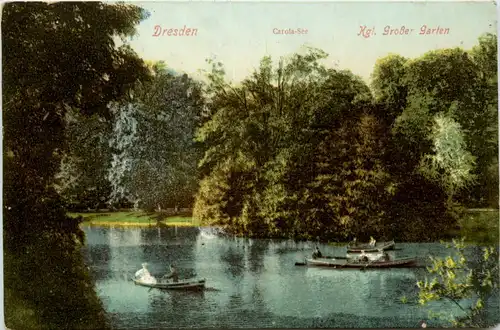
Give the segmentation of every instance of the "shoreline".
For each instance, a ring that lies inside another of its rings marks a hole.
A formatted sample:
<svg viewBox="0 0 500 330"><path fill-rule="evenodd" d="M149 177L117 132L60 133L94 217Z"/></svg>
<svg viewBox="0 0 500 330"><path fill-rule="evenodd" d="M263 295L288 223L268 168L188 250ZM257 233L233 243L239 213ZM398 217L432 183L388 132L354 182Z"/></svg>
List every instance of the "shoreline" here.
<svg viewBox="0 0 500 330"><path fill-rule="evenodd" d="M121 210L117 212L103 212L67 213L74 218L80 216L84 219L79 225L80 228L166 228L170 227L177 228L220 228L220 226L209 226L198 223L194 220L191 214L166 214L162 212L130 211ZM460 225L461 228L452 229L440 239L449 242L454 238L466 236L466 242L470 243L481 244L494 242L498 244L497 236L498 230L498 219L492 220L492 215L499 210L491 209L468 209L468 217L472 216L474 218L466 218ZM322 241L321 243L333 246L343 246L349 242L338 242L334 241ZM406 243L429 242L428 240L405 240L398 243ZM288 240L291 238L265 237L253 237L257 239L283 239ZM250 238L243 235L234 235L235 237ZM303 241L309 241L302 239L291 239L298 242Z"/></svg>
<svg viewBox="0 0 500 330"><path fill-rule="evenodd" d="M150 223L140 222L123 222L119 221L113 222L95 221L89 220L91 221L83 221L79 226L96 227L140 227L144 228L153 227L200 227L192 223L184 222L161 222L159 223L155 221Z"/></svg>
<svg viewBox="0 0 500 330"><path fill-rule="evenodd" d="M157 227L194 227L199 226L194 223L191 214L167 214L160 212L132 211L101 212L93 212L83 213L69 212L68 216L75 218L82 217L82 222L78 225L81 227L122 227L127 228L136 227L140 228Z"/></svg>

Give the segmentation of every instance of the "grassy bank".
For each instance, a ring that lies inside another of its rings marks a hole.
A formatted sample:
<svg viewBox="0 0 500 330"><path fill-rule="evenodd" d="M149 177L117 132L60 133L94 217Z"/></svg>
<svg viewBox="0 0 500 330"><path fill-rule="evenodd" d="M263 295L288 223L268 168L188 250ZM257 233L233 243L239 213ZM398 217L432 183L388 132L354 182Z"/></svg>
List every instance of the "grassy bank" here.
<svg viewBox="0 0 500 330"><path fill-rule="evenodd" d="M483 210L471 209L460 219L459 224L460 230L453 232L454 236L460 236L465 237L468 242L498 244L499 240L499 210Z"/></svg>
<svg viewBox="0 0 500 330"><path fill-rule="evenodd" d="M160 212L128 211L123 212L109 212L87 213L70 213L69 215L73 217L82 216L84 220L82 224L84 225L99 226L135 226L144 227L160 225L169 226L195 226L191 218L193 217L181 215L170 216Z"/></svg>

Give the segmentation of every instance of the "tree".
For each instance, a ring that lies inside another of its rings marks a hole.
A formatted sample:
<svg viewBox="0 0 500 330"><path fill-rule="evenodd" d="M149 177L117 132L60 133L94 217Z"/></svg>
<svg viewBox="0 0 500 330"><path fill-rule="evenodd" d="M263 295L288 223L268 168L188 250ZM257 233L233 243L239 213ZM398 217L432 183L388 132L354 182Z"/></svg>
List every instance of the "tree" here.
<svg viewBox="0 0 500 330"><path fill-rule="evenodd" d="M281 59L274 69L270 58L264 57L259 68L238 87L224 83L222 66L213 66L208 89L210 93L210 117L198 132L198 140L206 145L205 155L201 164L205 177L196 200L195 217L202 222L227 226L236 233L252 236L310 238L320 235L342 237L352 234L351 226L342 224L343 211L353 208L359 212L359 223L352 226L359 228L371 216L361 219L362 211L366 216L375 209L380 210L380 205L371 204L364 210L355 209L366 207L363 202L375 187L384 186L386 178L377 159L381 155L373 150L380 151L371 135L378 135L380 128L376 119L369 114L372 109L372 97L369 89L359 78L346 71L328 70L318 63L327 55L319 50L311 49L304 54L295 54L286 59ZM363 181L370 182L351 195L352 189L343 187L343 181L340 177L327 183L323 178L336 176L347 161L344 179L351 180L354 186ZM349 201L355 200L349 206L339 205L337 209L328 206L328 200L319 196L331 194L334 199L339 193ZM342 149L342 143L347 144L354 139L360 143L349 150ZM358 155L359 159L349 156L350 151ZM329 166L321 168L321 163L330 162ZM354 126L360 129L353 132L349 129ZM356 173L357 178L347 173ZM374 212L376 218L382 215ZM340 228L340 232L333 229Z"/></svg>
<svg viewBox="0 0 500 330"><path fill-rule="evenodd" d="M469 204L485 195L485 178L489 176L492 183L499 174L488 171L493 167L492 155L495 150L491 128L497 121L496 113L492 111L492 92L487 93L488 87L483 70L492 73L491 66L494 50L492 37L483 37L473 52L467 52L459 48L431 51L418 58L405 61L398 56L390 56L380 62L374 72L374 92L380 103L376 106L386 109L390 107L401 111L392 124L390 138L388 142L385 163L395 182L397 187L390 210L390 217L401 222L398 227L407 228L408 233L413 232L417 237L422 236L418 232L425 229L421 224L421 218L426 218L431 214L435 220L429 225L436 226L434 232L439 232L453 224L454 216L452 199ZM398 104L391 102L391 95L402 96L405 92L405 100L400 99ZM477 183L482 186L482 192L478 191ZM409 215L415 219L403 219ZM445 132L453 133L454 139Z"/></svg>
<svg viewBox="0 0 500 330"><path fill-rule="evenodd" d="M53 189L52 184L65 148L65 113L70 109L77 109L85 115L97 113L109 117L107 106L109 101L121 96L142 75L147 72L142 69L141 62L127 46L115 49L112 35L125 35L133 32L133 25L144 17L144 13L136 7L121 5L106 5L99 3L57 3L53 4L31 3L5 5L2 23L4 32L4 136L7 155L6 177L7 177L5 204L11 208L6 214L5 228L14 241L7 240L7 244L19 242L20 237L48 226L60 226L60 221L50 224L50 219L27 222L30 216L21 216L42 194Z"/></svg>
<svg viewBox="0 0 500 330"><path fill-rule="evenodd" d="M371 77L371 87L374 93L375 101L383 110L383 112L377 114L381 119L385 119L386 123L390 125L401 113L406 106L407 96L408 92L407 87L404 81L405 75L405 64L409 60L397 54L392 54L377 60Z"/></svg>
<svg viewBox="0 0 500 330"><path fill-rule="evenodd" d="M289 59L280 61L278 68L274 70L270 58L264 58L259 69L239 86L235 87L224 82L223 77L224 70L220 64L212 63L212 71L208 76L210 82L206 89L209 99L209 116L198 132L198 140L206 146L205 155L201 163L202 172L207 175L214 175L223 169L229 172L227 177L232 197L225 208L231 215L216 217L222 219L229 218L233 228L241 230L250 235L267 231L267 226L263 225L263 219L255 207L258 197L267 185L265 172L266 164L273 159L279 149L287 147L296 127L302 129L298 124L306 118L308 107L314 100L307 87L324 79L325 70L317 65L317 61L325 56L324 52L312 50L304 55L294 55ZM204 195L198 195L197 206L206 205L199 199ZM205 214L198 206L195 216ZM320 79L314 83L313 78ZM317 96L320 90L315 90Z"/></svg>
<svg viewBox="0 0 500 330"><path fill-rule="evenodd" d="M481 93L481 98L485 101L486 112L478 116L481 121L477 126L477 141L475 144L478 148L474 154L477 158L477 165L474 174L478 176L477 184L464 198L477 201L482 205L486 203L491 206L498 207L498 188L499 184L498 167L498 86L497 63L497 36L493 34L485 34L479 38L478 43L469 53L473 61L479 69L479 85L477 88Z"/></svg>
<svg viewBox="0 0 500 330"><path fill-rule="evenodd" d="M78 226L78 221L68 217L55 187L55 175L60 167L60 161L67 149L65 115L72 110L85 115L97 114L109 118L108 103L126 96L137 80L146 78L147 72L141 61L128 46L115 47L113 37L131 35L137 23L145 17L145 11L131 5L74 2L70 3L10 3L3 6L2 20L4 159L4 210L3 214L4 248L6 253L5 288L15 293L20 300L33 307L41 324L48 328L98 328L107 327L101 304L92 288L92 282L83 262L80 247L84 240L83 233ZM8 324L15 328L25 328L24 324Z"/></svg>
<svg viewBox="0 0 500 330"><path fill-rule="evenodd" d="M61 163L60 171L56 175L57 183L56 188L70 209L75 210L97 209L101 206L106 205L111 191L110 183L107 179L107 174L111 161L111 154L108 142L110 135L110 125L101 117L94 115L90 117L81 115L77 111L73 111L67 114L66 127L67 151L63 157Z"/></svg>
<svg viewBox="0 0 500 330"><path fill-rule="evenodd" d="M491 246L483 247L481 251L470 251L462 239L453 241L453 254L445 258L431 258L432 266L428 268L429 274L435 274L432 279L426 279L417 283L419 290L419 304L425 305L432 301L439 300L448 300L459 308L459 315L449 317L449 322L455 327L478 327L485 328L491 326L485 317L487 312L486 307L498 286L499 279L498 254L498 247Z"/></svg>
<svg viewBox="0 0 500 330"><path fill-rule="evenodd" d="M493 133L497 120L497 113L491 109L494 102L495 109L497 103L491 89L493 79L491 66L496 64L492 63L493 48L496 49L491 37L484 37L480 39L480 45L475 47L473 51L469 53L459 48L439 50L430 52L419 58L407 62L405 66L405 77L404 82L407 86L408 92L408 97L427 99L425 107L427 112L426 124L422 123L423 119L405 110L402 116L421 122L420 126L427 128L429 134L436 114L443 113L454 119L461 127L465 141L464 146L476 159L477 167L473 174L481 178L487 177L487 169L497 151L497 143ZM429 150L421 150L421 158ZM476 191L474 199L479 197ZM484 178L477 181L482 183Z"/></svg>
<svg viewBox="0 0 500 330"><path fill-rule="evenodd" d="M157 207L191 206L193 201L193 196L197 188L197 164L201 155L197 144L193 141L196 128L199 126L203 103L200 84L185 75L179 76L169 74L160 64L153 67L154 77L152 81L137 87L134 101L115 106L116 112L120 113L114 124L114 135L110 142L112 146L114 159L109 174L113 189L112 201L124 198L139 202L141 206L151 210Z"/></svg>
<svg viewBox="0 0 500 330"><path fill-rule="evenodd" d="M435 116L433 129L431 137L433 144L433 149L434 153L426 155L422 158L420 169L424 175L431 180L436 180L444 189L448 196L448 202L451 203L452 199L457 192L461 189L471 185L474 181L474 177L472 173L474 168L474 157L467 151L460 125L451 118L441 113Z"/></svg>

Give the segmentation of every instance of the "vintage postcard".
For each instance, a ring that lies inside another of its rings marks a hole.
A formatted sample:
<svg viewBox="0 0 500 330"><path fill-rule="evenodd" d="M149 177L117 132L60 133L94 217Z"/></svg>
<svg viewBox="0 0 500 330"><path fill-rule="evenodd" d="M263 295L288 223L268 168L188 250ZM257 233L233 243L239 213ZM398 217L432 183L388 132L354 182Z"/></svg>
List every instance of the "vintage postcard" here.
<svg viewBox="0 0 500 330"><path fill-rule="evenodd" d="M339 328L495 328L499 323L499 218L497 8L495 2L293 1L52 2L7 2L2 5L3 255L4 321L7 329Z"/></svg>

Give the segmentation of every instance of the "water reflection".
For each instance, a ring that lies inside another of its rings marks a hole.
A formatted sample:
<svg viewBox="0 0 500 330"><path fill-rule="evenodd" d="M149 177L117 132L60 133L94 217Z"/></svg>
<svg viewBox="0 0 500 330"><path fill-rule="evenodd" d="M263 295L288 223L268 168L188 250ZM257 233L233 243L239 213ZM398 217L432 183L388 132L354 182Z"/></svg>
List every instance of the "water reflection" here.
<svg viewBox="0 0 500 330"><path fill-rule="evenodd" d="M112 274L111 269L111 265L110 261L111 259L110 246L104 245L94 245L87 247L87 253L85 257L86 262L92 270L94 279L97 281L102 281L106 280L110 278Z"/></svg>
<svg viewBox="0 0 500 330"><path fill-rule="evenodd" d="M220 255L220 261L225 264L227 270L229 274L234 278L238 278L242 276L244 272L245 268L245 255L243 246L237 246L229 245Z"/></svg>
<svg viewBox="0 0 500 330"><path fill-rule="evenodd" d="M264 240L260 241L254 241L250 242L249 247L248 258L249 270L254 273L260 273L264 265L264 257L268 251L268 248L271 242L270 240Z"/></svg>
<svg viewBox="0 0 500 330"><path fill-rule="evenodd" d="M300 267L293 265L312 253L315 243L272 240L257 240L224 238L206 234L202 235L196 228L151 228L104 229L95 228L84 228L87 238L85 255L97 281L97 288L100 295L115 327L121 329L208 327L250 328L255 327L415 327L419 320L427 318L427 310L413 304L401 304L401 296L415 297L417 290L414 283L425 276L425 269L341 270ZM155 275L163 275L169 263L175 263L182 277L206 278L209 290L199 293L152 290L133 284L129 279L144 261L148 261L150 271ZM445 256L449 252L439 244L398 244L399 250L390 252L396 257L413 256L426 258L431 255ZM325 255L345 255L345 247L319 245ZM439 303L436 308L454 312L454 307Z"/></svg>

